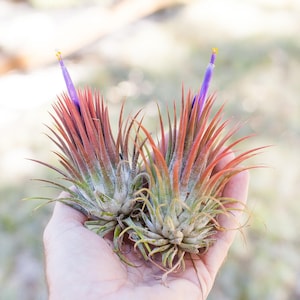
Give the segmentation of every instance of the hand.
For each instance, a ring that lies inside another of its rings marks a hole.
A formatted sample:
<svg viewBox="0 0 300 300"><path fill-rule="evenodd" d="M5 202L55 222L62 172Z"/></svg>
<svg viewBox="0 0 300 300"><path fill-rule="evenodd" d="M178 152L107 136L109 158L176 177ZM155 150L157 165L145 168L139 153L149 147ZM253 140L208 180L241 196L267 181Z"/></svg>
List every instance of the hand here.
<svg viewBox="0 0 300 300"><path fill-rule="evenodd" d="M77 299L86 299L90 300L97 299L116 300L133 299L161 299L165 300L172 299L205 299L212 287L217 273L223 262L233 241L236 230L219 231L216 235L216 242L205 255L195 256L186 260L186 271L168 275L166 287L157 277L158 272L156 267L150 264L142 263L136 268L128 266L120 261L119 257L113 252L111 242L108 238L103 239L83 226L86 218L83 214L61 203L57 202L51 219L44 232L44 239L46 262L46 275L48 284L50 300ZM218 220L222 227L230 229L238 227L238 221L246 201L248 188L248 172L244 171L234 176L227 184L222 196L234 198L240 201L236 205L237 210L232 211L228 216L223 215ZM233 157L228 157L221 162L220 167Z"/></svg>

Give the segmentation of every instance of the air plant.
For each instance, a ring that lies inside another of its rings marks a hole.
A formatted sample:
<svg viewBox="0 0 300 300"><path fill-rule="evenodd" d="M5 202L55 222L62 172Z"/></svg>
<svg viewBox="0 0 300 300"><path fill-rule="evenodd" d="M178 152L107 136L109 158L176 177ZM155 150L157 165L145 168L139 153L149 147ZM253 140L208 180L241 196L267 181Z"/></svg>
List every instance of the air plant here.
<svg viewBox="0 0 300 300"><path fill-rule="evenodd" d="M108 110L101 95L88 89L82 91L76 90L62 59L59 51L57 54L68 90L68 94L63 94L53 106L55 114L51 114L56 128L49 128L52 133L49 137L58 147L61 151L56 153L62 168L57 168L46 163L42 163L62 175L62 179L67 181L68 185L63 185L59 183L51 182L55 186L69 194L68 198L62 198L58 200L71 206L85 214L89 220L85 223L103 237L108 232L115 230L122 223L122 219L130 214L134 208L138 193L143 185L145 173L141 169L138 163L140 151L136 143L131 144L134 133L133 129L137 115L123 123L123 106L120 113L118 134L116 138L113 136L109 118ZM135 135L139 134L137 128Z"/></svg>
<svg viewBox="0 0 300 300"><path fill-rule="evenodd" d="M166 122L161 115L162 108L158 108L158 118L160 125L160 134L157 140L144 126L138 113L124 120L122 106L119 119L117 135L113 135L110 123L108 109L101 95L88 89L76 90L59 52L57 54L67 86L68 94L63 94L53 106L54 110L53 118L55 127L49 127L51 134L50 138L60 150L57 154L61 168L42 163L60 174L68 184L50 182L55 186L68 193L68 197L56 199L65 203L80 211L87 216L86 226L103 237L112 231L115 250L126 263L130 263L122 253L122 244L131 240L135 252L139 251L144 259L152 262L167 274L184 268L185 257L187 253L197 254L205 252L214 242L214 234L222 229L218 222L218 216L229 213L237 200L222 197L222 192L227 182L236 174L251 167L240 166L246 160L255 155L258 149L252 149L241 153L230 160L220 171L218 165L225 157L229 157L235 147L248 137L233 140L239 126L229 127L229 120L223 120L223 106L214 114L215 94L207 95L216 57L216 49L213 49L210 62L207 68L200 91L194 95L190 90L186 95L183 88L179 115L176 102L172 112L168 111Z"/></svg>
<svg viewBox="0 0 300 300"><path fill-rule="evenodd" d="M213 49L211 59L206 71L201 89L194 97L190 91L185 95L182 89L181 109L178 123L175 104L172 121L170 112L168 114L167 131L160 112L159 116L161 137L158 143L141 123L140 126L147 138L147 143L141 153L144 167L149 177L149 185L145 187L140 200L143 204L136 219L128 218L125 221L130 238L146 260L150 260L160 268L164 270L166 275L179 269L185 269L185 253L197 254L204 253L214 242L214 235L220 230L225 230L218 224L218 217L222 214L229 214L238 200L223 197L222 192L227 182L236 174L250 168L241 166L241 163L256 154L258 148L243 152L227 163L222 169L218 171L218 164L226 157L230 156L235 146L249 137L247 136L230 142L239 128L239 124L228 130L229 120L222 121L223 106L212 116L212 110L215 100L215 94L206 97L213 70L216 56L216 49Z"/></svg>

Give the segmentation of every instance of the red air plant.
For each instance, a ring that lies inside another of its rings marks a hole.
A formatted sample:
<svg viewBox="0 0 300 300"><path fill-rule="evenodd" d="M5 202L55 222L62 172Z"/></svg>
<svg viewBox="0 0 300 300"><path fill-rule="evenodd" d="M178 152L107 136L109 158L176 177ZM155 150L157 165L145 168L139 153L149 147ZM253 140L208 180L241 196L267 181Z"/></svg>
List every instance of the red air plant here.
<svg viewBox="0 0 300 300"><path fill-rule="evenodd" d="M51 182L58 188L69 193L69 197L57 199L84 213L88 219L86 226L102 236L112 231L115 249L121 258L130 263L122 253L122 244L129 241L133 242L134 251L139 251L145 260L149 260L168 273L184 268L185 254L199 254L205 252L214 242L214 235L220 230L225 230L218 224L218 217L223 214L229 214L237 200L222 197L222 192L227 182L236 174L250 168L240 165L246 160L256 154L258 149L253 149L243 152L232 159L220 169L219 162L229 157L237 144L248 138L232 139L240 126L230 127L228 120L223 120L223 105L214 115L212 111L216 95L207 96L208 89L216 57L216 49L213 49L211 59L205 74L202 86L198 94L194 95L189 91L186 96L182 90L180 116L176 112L176 103L173 113L169 113L165 124L159 108L160 137L158 142L143 125L138 113L124 122L123 117L123 106L120 112L118 133L113 136L109 119L108 109L99 93L87 89L83 91L76 90L59 53L57 54L67 86L68 94L64 94L54 106L53 119L56 127L50 129L52 133L51 138L61 151L57 153L61 168L42 163L61 174L67 185Z"/></svg>
<svg viewBox="0 0 300 300"><path fill-rule="evenodd" d="M123 124L123 108L120 113L118 134L116 138L113 137L107 108L99 93L93 93L88 89L81 91L76 91L59 53L58 57L68 89L68 95L64 94L54 106L55 115L51 115L55 124L55 129L49 128L54 137L50 137L62 152L56 153L63 168L59 169L48 164L43 163L61 174L72 188L56 183L52 183L70 194L70 198L58 199L81 211L89 218L88 225L92 226L102 237L122 223L123 218L129 216L135 207L137 196L144 183L145 172L139 167L140 148L132 140L137 140L138 131L132 130L136 122L137 115Z"/></svg>

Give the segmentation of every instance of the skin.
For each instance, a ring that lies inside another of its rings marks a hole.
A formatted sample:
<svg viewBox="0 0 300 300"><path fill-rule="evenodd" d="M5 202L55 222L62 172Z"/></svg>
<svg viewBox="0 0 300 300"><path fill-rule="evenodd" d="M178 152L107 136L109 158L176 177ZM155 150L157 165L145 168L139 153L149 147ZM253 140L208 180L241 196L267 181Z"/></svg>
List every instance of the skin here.
<svg viewBox="0 0 300 300"><path fill-rule="evenodd" d="M222 215L218 220L219 225L230 230L219 231L215 236L216 242L206 253L199 256L187 256L185 271L167 275L167 284L162 284L161 280L162 272L152 264L142 262L133 251L128 252L128 258L140 267L131 267L121 262L118 256L113 252L111 240L107 238L103 239L83 226L86 218L83 214L59 202L56 203L53 214L44 232L44 239L47 280L50 300L76 299L105 299L109 300L144 299L166 300L171 299L206 299L208 294L212 287L217 273L226 257L237 230L231 230L240 227L239 221L247 199L249 176L247 171L243 171L232 178L227 184L222 195L239 200L235 205L237 209L226 215ZM220 169L234 156L229 156L218 165Z"/></svg>

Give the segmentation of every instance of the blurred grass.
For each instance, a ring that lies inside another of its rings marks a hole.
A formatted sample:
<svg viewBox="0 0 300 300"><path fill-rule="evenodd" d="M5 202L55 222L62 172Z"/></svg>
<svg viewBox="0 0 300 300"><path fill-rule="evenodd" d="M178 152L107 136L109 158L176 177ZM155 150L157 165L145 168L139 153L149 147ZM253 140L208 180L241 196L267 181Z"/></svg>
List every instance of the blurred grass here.
<svg viewBox="0 0 300 300"><path fill-rule="evenodd" d="M273 4L267 0L241 3L230 1L229 9L245 7L245 21L232 15L232 25L246 27L249 19L246 14L249 5L258 10L261 29L238 34L228 27L228 19L203 18L205 11L196 11L221 2L192 1L189 5L175 8L162 12L128 26L67 58L66 63L79 86L91 85L100 89L111 109L112 123L116 122L121 101L126 97L126 112L135 111L144 106L147 126L156 125L156 103L172 105L174 100L180 100L181 84L194 91L198 90L212 47L218 46L219 51L211 90L217 90L220 103L226 102L225 117L244 122L240 135L255 133L255 137L243 144L245 149L265 145L273 145L251 161L269 167L252 171L249 199L250 225L239 234L224 265L219 274L209 299L279 299L296 299L300 297L300 268L299 249L300 213L298 184L300 179L299 163L300 129L299 123L300 115L299 99L300 89L300 25L293 31L284 27L276 34L271 30L270 19L273 13L278 15L278 24L285 24L285 13L291 13L291 18L300 11L296 1L290 1L290 7L279 1ZM56 175L29 161L25 161L25 157L56 163L55 157L49 152L55 148L41 132L46 131L42 123L51 124L48 114L55 94L62 91L58 88L50 95L45 94L42 87L39 91L43 102L31 106L11 104L21 99L14 99L14 91L1 96L1 106L13 114L2 125L0 133L3 141L0 146L1 163L0 186L0 299L46 299L46 286L44 281L42 235L43 229L51 214L51 205L41 208L36 212L32 210L41 202L22 202L21 198L35 196L56 196L56 192L29 178L55 179ZM50 86L54 78L63 81L58 66L43 66L38 70L30 71L24 76L39 85L35 76L36 71ZM30 101L32 91L25 89L23 101ZM223 13L220 8L216 15ZM266 15L265 19L261 17L262 12ZM53 68L58 70L53 76ZM202 17L196 18L198 12Z"/></svg>

